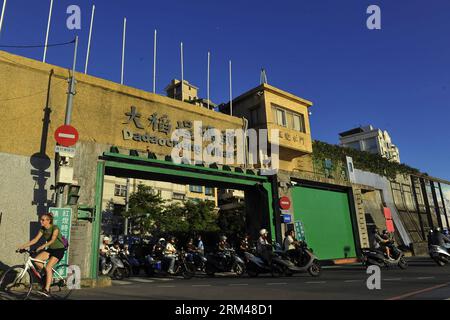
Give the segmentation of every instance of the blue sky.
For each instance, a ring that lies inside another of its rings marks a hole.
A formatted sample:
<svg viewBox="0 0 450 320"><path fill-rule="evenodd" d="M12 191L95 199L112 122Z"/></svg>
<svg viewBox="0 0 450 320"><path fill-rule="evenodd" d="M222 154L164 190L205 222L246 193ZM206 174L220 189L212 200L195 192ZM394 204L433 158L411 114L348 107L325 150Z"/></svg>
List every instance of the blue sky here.
<svg viewBox="0 0 450 320"><path fill-rule="evenodd" d="M200 95L205 96L207 50L212 52L211 98L218 103L228 100L228 59L233 60L233 93L238 95L259 84L260 68L266 67L269 83L273 85L314 102L311 120L313 138L333 143L338 143L338 133L359 125L372 124L388 131L400 149L402 161L432 175L450 180L450 129L450 0L400 0L390 1L340 0L281 0L277 1L235 0L154 1L138 0L121 1L111 0L55 0L49 43L70 41L77 33L80 37L80 52L77 69L82 72L84 66L91 7L95 2L97 8L89 70L90 74L118 82L120 78L122 20L125 15L128 20L128 31L125 84L146 90L152 89L152 68L153 30L158 28L158 69L157 90L160 94L171 78L180 77L179 56L179 43L183 40L185 48L185 78L201 88ZM4 26L0 39L0 44L39 44L44 42L50 0L8 0ZM49 63L69 67L71 63L72 47L49 48L47 59ZM66 29L66 8L72 4L78 4L82 10L82 29L77 32ZM372 4L380 5L382 12L382 30L371 31L366 28L366 8ZM42 49L7 49L8 51L36 59L42 59Z"/></svg>

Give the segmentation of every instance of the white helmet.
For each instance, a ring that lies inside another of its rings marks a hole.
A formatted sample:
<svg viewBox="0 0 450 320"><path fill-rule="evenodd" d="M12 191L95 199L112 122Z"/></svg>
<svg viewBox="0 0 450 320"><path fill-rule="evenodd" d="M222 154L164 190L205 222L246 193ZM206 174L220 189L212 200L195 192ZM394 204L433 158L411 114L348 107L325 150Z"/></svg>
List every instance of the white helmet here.
<svg viewBox="0 0 450 320"><path fill-rule="evenodd" d="M268 234L268 233L266 229L261 229L259 233L261 236Z"/></svg>
<svg viewBox="0 0 450 320"><path fill-rule="evenodd" d="M103 241L110 241L111 239L107 236L106 235L103 239Z"/></svg>
<svg viewBox="0 0 450 320"><path fill-rule="evenodd" d="M159 241L160 242L164 242L167 241L163 238L160 238Z"/></svg>

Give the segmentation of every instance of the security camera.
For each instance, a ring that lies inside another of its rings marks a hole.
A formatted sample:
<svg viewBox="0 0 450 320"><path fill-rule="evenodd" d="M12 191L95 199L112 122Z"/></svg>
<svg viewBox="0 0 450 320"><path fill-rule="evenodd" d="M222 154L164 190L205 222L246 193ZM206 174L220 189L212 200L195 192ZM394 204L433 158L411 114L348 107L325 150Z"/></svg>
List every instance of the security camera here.
<svg viewBox="0 0 450 320"><path fill-rule="evenodd" d="M259 96L262 96L263 95L263 91L261 91L257 92L258 97Z"/></svg>

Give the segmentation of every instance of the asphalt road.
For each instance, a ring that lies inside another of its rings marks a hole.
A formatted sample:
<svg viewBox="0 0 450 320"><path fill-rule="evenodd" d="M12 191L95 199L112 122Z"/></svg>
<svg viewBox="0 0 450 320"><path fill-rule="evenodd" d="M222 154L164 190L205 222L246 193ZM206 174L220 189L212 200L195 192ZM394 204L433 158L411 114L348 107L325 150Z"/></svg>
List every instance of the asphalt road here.
<svg viewBox="0 0 450 320"><path fill-rule="evenodd" d="M381 290L369 290L366 283L369 276L361 265L333 267L325 267L321 276L315 279L307 274L301 274L290 277L274 278L268 275L255 278L250 278L246 276L240 278L230 275L219 275L213 278L203 275L199 275L192 279L132 277L121 281L113 281L113 287L77 290L72 292L70 299L83 300L99 299L103 300L178 299L194 300L198 299L217 300L274 300L278 299L287 300L332 299L347 300L376 299L434 299L443 300L450 299L450 266L438 267L429 259L415 259L410 261L408 270L392 269L381 269Z"/></svg>

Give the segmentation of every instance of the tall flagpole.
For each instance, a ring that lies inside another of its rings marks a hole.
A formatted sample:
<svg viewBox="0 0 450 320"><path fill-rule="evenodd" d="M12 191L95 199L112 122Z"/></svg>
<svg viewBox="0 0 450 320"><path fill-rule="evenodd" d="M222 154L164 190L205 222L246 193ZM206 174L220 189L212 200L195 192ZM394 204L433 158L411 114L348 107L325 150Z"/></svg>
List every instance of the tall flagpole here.
<svg viewBox="0 0 450 320"><path fill-rule="evenodd" d="M95 12L95 5L93 5L92 10L91 18L89 35L88 42L87 52L85 66L85 74L87 74L88 68L89 59L90 55L90 51L92 34L93 25Z"/></svg>
<svg viewBox="0 0 450 320"><path fill-rule="evenodd" d="M3 23L5 12L7 0L4 0L2 9L0 17L0 36L1 34Z"/></svg>
<svg viewBox="0 0 450 320"><path fill-rule="evenodd" d="M210 53L208 50L208 58L207 75L207 106L209 110L210 108Z"/></svg>
<svg viewBox="0 0 450 320"><path fill-rule="evenodd" d="M122 58L121 75L121 83L123 86L124 82L124 73L125 55L126 35L126 32L127 20L128 19L124 18L123 33L123 39L122 54Z"/></svg>
<svg viewBox="0 0 450 320"><path fill-rule="evenodd" d="M182 41L180 46L181 62L181 99L183 102L183 94L184 76L184 64L183 43Z"/></svg>
<svg viewBox="0 0 450 320"><path fill-rule="evenodd" d="M156 66L157 48L157 31L155 28L154 33L154 49L153 66L153 93L156 93Z"/></svg>
<svg viewBox="0 0 450 320"><path fill-rule="evenodd" d="M45 63L46 61L47 49L49 34L51 22L52 12L53 8L53 4L54 0L50 0L50 7L48 20L46 36L44 49L43 62Z"/></svg>
<svg viewBox="0 0 450 320"><path fill-rule="evenodd" d="M229 64L229 85L230 103L230 114L232 117L233 113L233 109L232 92L232 63L230 59Z"/></svg>

